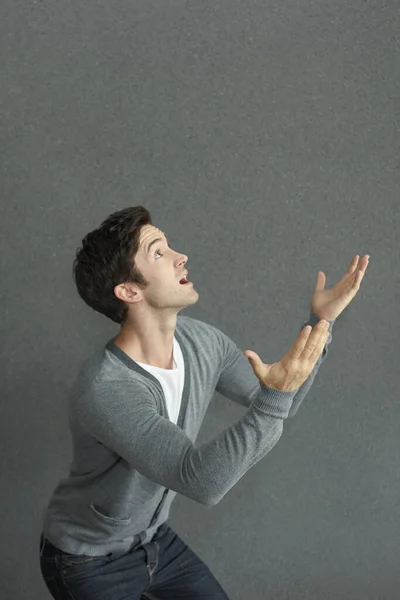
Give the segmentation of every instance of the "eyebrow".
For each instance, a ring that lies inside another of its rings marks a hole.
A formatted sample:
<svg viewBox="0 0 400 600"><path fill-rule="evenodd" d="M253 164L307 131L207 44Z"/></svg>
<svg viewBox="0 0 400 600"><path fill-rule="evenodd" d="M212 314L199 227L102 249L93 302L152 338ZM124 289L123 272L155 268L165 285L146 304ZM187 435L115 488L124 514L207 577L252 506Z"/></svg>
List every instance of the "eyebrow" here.
<svg viewBox="0 0 400 600"><path fill-rule="evenodd" d="M155 238L149 245L147 249L147 254L149 253L151 248L153 245L154 244L161 241L162 243L163 239L164 238ZM167 242L168 244L168 241Z"/></svg>

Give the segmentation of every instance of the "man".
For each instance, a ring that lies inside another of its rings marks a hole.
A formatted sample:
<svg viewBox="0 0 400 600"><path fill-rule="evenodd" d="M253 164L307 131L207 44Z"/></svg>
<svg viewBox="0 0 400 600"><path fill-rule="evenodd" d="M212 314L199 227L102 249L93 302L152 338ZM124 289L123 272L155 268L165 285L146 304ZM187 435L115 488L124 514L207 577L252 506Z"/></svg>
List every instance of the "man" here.
<svg viewBox="0 0 400 600"><path fill-rule="evenodd" d="M40 543L40 563L44 580L53 598L106 600L152 598L172 600L181 597L228 599L227 595L209 569L166 523L177 492L209 507L217 504L245 473L274 447L282 435L283 420L294 416L311 386L328 350L333 322L350 298L359 283L366 268L362 259L359 270L356 261L340 289L326 291L320 273L312 300L309 324L312 328L321 318L330 321L326 334L317 326L314 330L320 342L319 357L311 373L298 389L288 391L282 386L270 386L258 373L271 370L254 352L248 353L253 365L228 336L220 330L194 318L177 316L182 309L197 302L199 297L192 283L185 282L187 256L171 249L165 234L153 225L148 210L140 206L125 209L109 216L100 226L85 237L74 263L74 275L79 295L89 306L121 325L119 333L84 363L72 388L69 403L69 421L73 443L73 459L68 476L59 482L47 506ZM240 420L200 447L194 446L202 422L215 390L247 409ZM315 339L303 330L298 340Z"/></svg>

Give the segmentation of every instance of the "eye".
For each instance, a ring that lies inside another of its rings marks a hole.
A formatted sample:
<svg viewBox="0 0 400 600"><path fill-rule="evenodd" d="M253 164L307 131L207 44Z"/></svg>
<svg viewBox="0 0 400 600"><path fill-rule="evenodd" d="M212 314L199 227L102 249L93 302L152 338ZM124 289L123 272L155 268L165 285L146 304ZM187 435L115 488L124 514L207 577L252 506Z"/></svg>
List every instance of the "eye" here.
<svg viewBox="0 0 400 600"><path fill-rule="evenodd" d="M163 256L163 253L162 255L160 250L156 250L155 255L158 253L159 254L162 256Z"/></svg>

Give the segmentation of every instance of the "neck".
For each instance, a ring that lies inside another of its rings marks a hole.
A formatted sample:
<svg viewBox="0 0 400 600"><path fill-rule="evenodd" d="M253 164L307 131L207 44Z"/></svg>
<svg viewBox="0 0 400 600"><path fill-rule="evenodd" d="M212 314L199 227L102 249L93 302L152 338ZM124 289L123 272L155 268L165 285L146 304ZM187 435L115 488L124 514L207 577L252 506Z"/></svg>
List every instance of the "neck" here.
<svg viewBox="0 0 400 600"><path fill-rule="evenodd" d="M124 325L113 341L121 349L131 358L136 361L152 366L165 369L173 369L173 342L176 326L176 313L168 322L146 321L145 320L134 325L132 323Z"/></svg>

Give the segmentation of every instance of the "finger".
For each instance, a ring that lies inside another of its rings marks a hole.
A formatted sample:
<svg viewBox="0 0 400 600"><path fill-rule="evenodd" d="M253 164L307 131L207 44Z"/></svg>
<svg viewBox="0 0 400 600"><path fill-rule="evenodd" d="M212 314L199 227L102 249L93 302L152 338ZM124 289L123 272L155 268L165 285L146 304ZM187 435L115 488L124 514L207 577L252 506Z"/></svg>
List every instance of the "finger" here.
<svg viewBox="0 0 400 600"><path fill-rule="evenodd" d="M301 355L301 359L308 360L312 360L315 354L319 355L321 351L321 345L324 346L325 342L327 336L328 328L324 327L320 321L313 330L312 334L309 337Z"/></svg>
<svg viewBox="0 0 400 600"><path fill-rule="evenodd" d="M365 274L365 270L363 271L359 271L356 275L354 279L353 283L351 287L358 290L360 286L362 280Z"/></svg>
<svg viewBox="0 0 400 600"><path fill-rule="evenodd" d="M363 260L360 264L359 268L355 275L355 280L354 284L359 285L365 274L369 263L369 258L368 256L363 258Z"/></svg>
<svg viewBox="0 0 400 600"><path fill-rule="evenodd" d="M364 255L360 261L360 258L357 253L352 259L349 267L347 270L346 275L350 275L354 274L357 270L357 269L361 270L365 273L366 270L368 266L369 260L369 254L364 254Z"/></svg>
<svg viewBox="0 0 400 600"><path fill-rule="evenodd" d="M359 258L360 259L359 255L355 255L357 256L354 256L350 264L349 268L347 272L349 274L351 274L355 272L357 268L361 269L365 271L368 265L370 256L368 255L364 255L360 262Z"/></svg>
<svg viewBox="0 0 400 600"><path fill-rule="evenodd" d="M363 257L363 259L359 265L358 269L352 272L350 275L349 271L345 276L334 288L338 289L339 294L341 292L346 293L350 292L359 285L365 273L368 266L369 260L368 255L367 257Z"/></svg>
<svg viewBox="0 0 400 600"><path fill-rule="evenodd" d="M355 255L357 256L354 256L347 271L348 274L354 273L355 269L356 270L359 260L359 255Z"/></svg>
<svg viewBox="0 0 400 600"><path fill-rule="evenodd" d="M321 332L324 328L322 326L320 321L313 329L309 325L302 329L298 337L292 347L289 351L288 354L291 358L296 359L303 355L305 348L311 344L313 349L315 344L315 340L318 339Z"/></svg>
<svg viewBox="0 0 400 600"><path fill-rule="evenodd" d="M317 343L313 352L309 358L309 361L315 365L323 351L324 348L329 335L329 327L328 329L324 329Z"/></svg>

